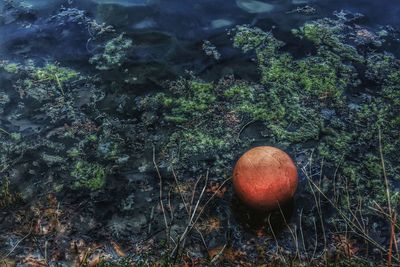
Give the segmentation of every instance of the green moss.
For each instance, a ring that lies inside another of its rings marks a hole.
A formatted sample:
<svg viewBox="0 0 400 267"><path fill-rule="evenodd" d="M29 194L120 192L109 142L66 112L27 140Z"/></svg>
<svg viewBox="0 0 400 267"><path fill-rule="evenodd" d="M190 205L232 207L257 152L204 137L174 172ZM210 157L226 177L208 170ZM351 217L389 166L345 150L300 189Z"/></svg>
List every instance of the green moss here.
<svg viewBox="0 0 400 267"><path fill-rule="evenodd" d="M253 142L246 138L243 129L255 122L262 128L262 135L265 142L302 150L305 144L317 152L313 154L316 161L323 160L326 170L337 170L338 177L346 177L349 182L349 190L357 196L359 190L366 192L378 188L375 200L385 199L381 184L382 168L376 148L378 144L378 128L382 131L383 149L387 171L390 180L396 179L400 172L400 141L398 137L400 104L400 80L399 61L392 55L374 52L370 53L360 52L347 41L355 34L348 31L352 29L339 20L324 19L308 23L293 32L298 36L311 42L316 47L312 54L298 58L283 50L283 43L278 40L269 32L247 26L238 26L232 33L234 46L247 53L252 53L257 57L255 62L260 72L260 81L250 82L227 77L213 83L204 81L191 77L171 83L165 92L149 97L146 101L153 104L153 112L159 115L157 122L168 126L168 137L161 141L162 155L167 155L167 161L184 166L197 166L206 160L212 159L212 167L216 164L229 166L231 159ZM373 89L361 82L364 77L373 82ZM355 95L358 102L352 102ZM366 67L360 69L360 64Z"/></svg>
<svg viewBox="0 0 400 267"><path fill-rule="evenodd" d="M268 38L268 34L261 30L262 29L247 27L249 26L237 26L235 34L233 38L233 43L235 47L239 47L240 48L245 52L251 51L260 46L266 42Z"/></svg>
<svg viewBox="0 0 400 267"><path fill-rule="evenodd" d="M95 65L96 69L101 70L108 70L117 68L121 66L127 59L127 57L133 46L132 40L125 37L124 38L124 34L120 34L120 35L108 41L105 45L104 50L102 54L97 54L90 58L89 62Z"/></svg>
<svg viewBox="0 0 400 267"><path fill-rule="evenodd" d="M382 167L381 163L380 158L376 155L370 153L365 156L365 159L363 163L367 170L373 178L374 177L381 177L382 173Z"/></svg>
<svg viewBox="0 0 400 267"><path fill-rule="evenodd" d="M292 33L301 38L303 38L315 44L319 50L320 53L327 49L339 55L342 59L362 63L365 61L361 55L357 51L355 47L346 43L346 32L345 34L346 26L339 20L334 20L326 18L315 21L308 22L298 29L292 30Z"/></svg>
<svg viewBox="0 0 400 267"><path fill-rule="evenodd" d="M336 28L330 27L325 24L317 22L308 22L303 25L298 31L293 31L293 33L305 38L310 41L317 45L328 44L333 45L339 43L340 43L340 37L338 33L340 29Z"/></svg>
<svg viewBox="0 0 400 267"><path fill-rule="evenodd" d="M72 148L68 150L67 153L68 157L72 158L76 158L80 156L82 154L80 150L76 148Z"/></svg>
<svg viewBox="0 0 400 267"><path fill-rule="evenodd" d="M241 48L243 52L247 52L260 49L259 51L260 55L259 60L263 56L270 54L274 54L276 51L278 49L284 45L284 43L274 38L272 34L265 32L258 28L251 27L247 25L237 26L233 34L234 34L233 39L233 43L234 47Z"/></svg>
<svg viewBox="0 0 400 267"><path fill-rule="evenodd" d="M349 82L340 78L335 67L330 64L324 60L322 60L319 58L313 58L311 57L301 61L298 63L299 71L299 85L310 94L314 94L320 98L335 98L340 97Z"/></svg>
<svg viewBox="0 0 400 267"><path fill-rule="evenodd" d="M97 135L93 134L91 134L86 137L87 140L92 142L96 142L98 139Z"/></svg>
<svg viewBox="0 0 400 267"><path fill-rule="evenodd" d="M13 139L15 141L20 141L22 137L20 133L14 133L16 132L10 134L11 139Z"/></svg>
<svg viewBox="0 0 400 267"><path fill-rule="evenodd" d="M15 63L7 63L2 66L5 71L10 73L14 74L18 73L20 69L20 65Z"/></svg>
<svg viewBox="0 0 400 267"><path fill-rule="evenodd" d="M76 189L81 188L87 188L93 191L101 189L105 184L106 172L105 168L98 164L92 164L88 162L84 161L77 161L70 175L75 178L75 180L72 187Z"/></svg>
<svg viewBox="0 0 400 267"><path fill-rule="evenodd" d="M73 70L68 68L60 67L58 65L52 64L46 64L44 67L35 69L33 75L35 79L42 82L45 81L53 81L59 83L63 83L72 79L77 78L78 74L77 72Z"/></svg>
<svg viewBox="0 0 400 267"><path fill-rule="evenodd" d="M366 72L366 77L374 83L385 82L385 79L390 79L389 76L393 75L394 70L400 67L400 64L396 58L391 54L385 53L386 54L378 53L371 53L367 55L366 64L367 69Z"/></svg>
<svg viewBox="0 0 400 267"><path fill-rule="evenodd" d="M182 123L195 117L201 116L203 112L210 108L216 100L214 93L214 86L212 83L208 83L196 80L181 80L171 85L171 86L178 90L173 92L173 94L169 96L165 94L158 94L156 98L158 102L162 103L163 106L168 109L165 117L167 121L174 123Z"/></svg>
<svg viewBox="0 0 400 267"><path fill-rule="evenodd" d="M242 100L243 99L254 100L254 94L255 88L254 90L253 86L244 83L242 84L238 83L226 89L228 90L224 91L224 96L228 98L234 98Z"/></svg>
<svg viewBox="0 0 400 267"><path fill-rule="evenodd" d="M191 153L197 154L200 153L208 152L212 150L217 151L221 151L227 148L229 144L228 140L223 139L206 133L206 132L199 131L193 130L195 131L185 131L182 136L184 138L180 141L188 144L186 153L190 154ZM195 144L197 145L189 146L191 144Z"/></svg>

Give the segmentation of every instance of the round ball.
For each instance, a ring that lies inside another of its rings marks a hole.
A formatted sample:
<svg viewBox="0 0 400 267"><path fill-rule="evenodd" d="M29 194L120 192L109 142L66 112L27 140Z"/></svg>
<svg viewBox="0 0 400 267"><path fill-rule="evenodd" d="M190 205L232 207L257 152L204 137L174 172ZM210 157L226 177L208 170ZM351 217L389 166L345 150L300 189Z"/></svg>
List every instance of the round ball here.
<svg viewBox="0 0 400 267"><path fill-rule="evenodd" d="M253 148L242 155L235 166L233 174L233 183L236 194L244 203L253 208L263 210L271 210L275 209L281 204L291 199L296 191L298 183L298 178L296 166L290 156L283 151L277 148L268 146L261 146Z"/></svg>

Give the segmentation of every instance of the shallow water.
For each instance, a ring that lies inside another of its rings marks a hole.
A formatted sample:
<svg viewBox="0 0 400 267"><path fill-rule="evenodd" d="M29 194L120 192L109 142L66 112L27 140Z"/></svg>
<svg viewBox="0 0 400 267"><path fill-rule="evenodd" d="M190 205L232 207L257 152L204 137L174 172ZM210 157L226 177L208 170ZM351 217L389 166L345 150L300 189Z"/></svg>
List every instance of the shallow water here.
<svg viewBox="0 0 400 267"><path fill-rule="evenodd" d="M51 98L53 93L47 94L39 91L25 92L24 85L17 84L5 73L0 74L1 92L11 98L0 115L0 127L5 133L19 131L26 140L40 138L35 147L19 157L13 154L3 172L11 177L11 187L21 191L23 201L18 211L0 210L4 216L0 219L0 255L11 249L18 238L12 234L15 213L30 209L33 214L45 214L38 221L54 222L47 213L61 205L65 227L71 231L64 235L58 232L54 244L62 243L61 247L66 248L72 240L83 239L87 244L106 242L105 251L115 241L129 248L131 254L136 255L132 246L152 241L159 244L165 241L160 235L165 228L159 203L159 175L166 177L160 194L168 195L178 211L171 232L172 238L178 238L187 216L174 188L175 180L165 161L158 166L156 161L167 153L154 146L167 132L161 122L154 122L153 114L137 107L146 95L164 90L165 82L188 74L210 81L217 81L220 77L234 75L236 79L259 80L259 72L252 55L233 48L231 30L237 25L247 24L272 32L274 36L286 43L284 49L299 57L309 54L313 51L309 44L293 37L291 31L308 21L328 17L335 17L333 13L343 10L364 15L358 22L372 31L377 31L389 25L393 28L393 37L383 44L384 49L399 56L400 49L398 37L400 6L396 0L297 0L273 1L239 0L234 1L218 0L80 0L21 0L19 9L9 8L6 1L0 1L0 59L23 64L31 59L39 66L54 62L92 77L89 82L82 86L70 105L64 101L53 103L62 110L73 109L72 118L56 112L53 119L41 114L53 109L51 105L41 107L41 101L24 102L17 99L28 94ZM236 198L229 183L222 195L213 201L206 218L219 218L221 231L211 231L204 242L202 235L195 237L190 244L198 250L203 241L208 248L219 248L227 244L233 247L245 247L270 241L277 236L290 249L295 249L287 240L292 237L286 226L288 222L297 223L299 214L308 209L315 213L315 207L310 204L310 194L306 192L306 179L299 169L300 185L294 200L283 207L283 212L265 213L250 210ZM85 160L103 159L110 174L106 188L93 192L62 187L62 182L69 180L70 172L65 170L65 153L75 146L93 149ZM100 71L88 61L103 49L107 39L87 25L94 20L100 26L112 26L113 33L132 39L133 47L125 57L124 69ZM178 174L183 187L201 189L196 187L197 171L206 169L213 155L200 155L195 160L202 162L202 166L189 166ZM251 145L285 145L269 143L263 132L263 124L251 121L240 129L239 137L251 140ZM303 144L296 152L296 164L304 166L315 141ZM24 247L18 247L15 254L16 258L30 250L31 240L27 239ZM80 132L86 140L78 141L62 131ZM223 180L219 173L209 175L218 187ZM57 75L53 87L64 92L63 83ZM39 243L44 243L48 233L39 229ZM335 111L327 108L323 110L327 118L336 117ZM226 156L232 166L241 153ZM113 145L124 138L126 147L114 149ZM307 5L312 8L312 12L295 11ZM100 137L91 137L88 132L103 132ZM158 127L161 131L157 136L148 133ZM210 54L204 46L206 39L212 48ZM21 233L27 232L27 223L23 220ZM40 257L40 249L32 248L36 257ZM249 256L254 257L255 249L249 249ZM333 213L332 209L324 206L327 214ZM356 105L359 99L357 94L352 104ZM123 153L110 156L114 150ZM118 258L114 246L113 259ZM273 230L265 234L265 228ZM215 192L208 188L207 194ZM206 220L201 226L207 228Z"/></svg>
<svg viewBox="0 0 400 267"><path fill-rule="evenodd" d="M231 44L225 33L232 25L249 24L266 29L274 29L279 35L285 36L285 32L297 27L308 20L331 15L334 11L347 10L364 14L366 24L372 27L376 27L384 25L400 25L399 15L400 6L395 4L395 0L375 1L370 0L348 1L303 1L301 5L294 1L269 1L268 5L273 5L273 10L258 13L259 9L256 5L250 5L254 12L241 8L240 3L252 3L258 1L167 1L154 0L142 1L113 1L67 1L59 0L55 1L35 0L22 2L33 9L33 14L29 14L19 23L11 23L15 20L6 12L3 16L3 22L0 29L0 54L2 58L12 58L21 60L25 57L52 58L62 62L68 62L85 61L89 55L85 46L88 34L85 30L74 27L61 29L45 20L49 16L54 15L61 6L68 7L76 7L86 12L101 23L111 24L120 31L134 37L136 45L143 49L136 52L141 61L155 61L166 63L169 68L176 69L180 73L187 68L199 73L210 63L201 57L202 52L200 48L202 40L208 39L215 42L222 54L224 59L231 59L236 56L231 49ZM318 11L312 15L296 14L284 14L300 6L304 6L307 2Z"/></svg>

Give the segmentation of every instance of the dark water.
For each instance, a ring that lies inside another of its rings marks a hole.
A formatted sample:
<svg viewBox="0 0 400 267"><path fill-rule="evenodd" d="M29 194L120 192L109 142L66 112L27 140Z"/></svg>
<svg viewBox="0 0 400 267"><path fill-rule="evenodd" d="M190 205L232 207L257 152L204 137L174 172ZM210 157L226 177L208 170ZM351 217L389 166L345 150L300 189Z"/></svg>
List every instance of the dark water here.
<svg viewBox="0 0 400 267"><path fill-rule="evenodd" d="M5 1L0 0L0 59L21 62L30 58L41 63L56 61L61 64L89 74L94 69L87 61L97 52L97 48L87 27L78 20L56 17L66 8L76 8L82 11L84 16L95 19L99 23L111 25L119 32L123 32L134 41L134 51L129 56L131 64L129 70L141 78L129 88L129 92L136 95L145 94L160 89L163 81L176 78L188 71L192 71L206 80L213 80L225 74L233 74L240 78L254 79L258 76L256 68L249 66L250 58L232 47L231 37L228 33L235 25L248 24L272 31L277 38L287 43L287 48L299 54L307 53L307 49L289 34L291 29L299 27L306 21L326 17L332 17L333 12L344 10L363 14L362 24L373 29L388 25L398 28L400 24L400 2L393 0L356 0L352 1L340 0L309 0L266 1L188 0L91 0L52 0L37 0L21 1L28 11L17 14L5 8ZM134 197L137 201L134 211L129 211L129 216L138 219L144 211L147 215L157 204L157 190L151 191L158 186L153 172L141 174L134 170L128 170L123 173L123 177L115 177L109 185L110 194L97 196L94 205L98 210L95 214L95 219L106 224L118 223L123 216L119 216L116 204L125 199L129 199L131 187L125 187L126 180L135 185ZM239 225L227 225L234 237L226 236L226 240L233 239L245 243L244 234L238 230L240 225L250 232L266 223L266 214L250 212L234 196L232 201L221 200L224 210L215 210L227 219L231 215ZM299 198L296 203L291 202L285 207L283 220L278 213L272 215L273 228L278 233L307 200ZM215 60L204 53L202 46L204 40L209 40L221 54L221 60ZM29 128L47 127L39 122L19 120L16 122L22 131ZM307 14L290 11L306 5L316 8L314 13ZM83 224L78 234L97 236L93 228L87 230ZM399 47L389 42L384 45L394 53L399 53ZM257 139L257 133L250 128L244 134ZM77 221L90 218L92 213L85 211ZM143 163L141 158L131 166L136 169ZM210 246L220 243L217 236L210 241ZM1 113L1 126L9 125ZM118 79L118 72L112 77L104 77L105 80ZM151 156L149 151L145 156L146 160L150 160ZM76 203L68 203L68 205L81 207ZM10 83L0 85L9 88ZM80 195L74 198L81 200ZM150 182L142 182L148 178ZM65 199L73 198L66 195ZM104 106L109 105L106 100Z"/></svg>
<svg viewBox="0 0 400 267"><path fill-rule="evenodd" d="M371 27L377 27L388 24L394 26L400 24L400 4L395 0L373 1L374 0L342 1L329 0L323 1L267 1L271 6L272 10L259 13L260 7L255 7L251 11L239 7L235 1L163 1L159 0L139 1L100 1L61 1L30 0L32 1L21 1L34 10L21 17L19 23L11 23L16 19L4 11L3 21L0 27L0 56L5 59L22 60L27 57L41 59L51 58L64 63L74 64L81 67L85 65L90 54L86 42L90 36L86 29L73 24L60 26L56 21L48 21L48 18L57 13L61 7L75 7L85 11L88 16L95 18L98 22L112 25L119 31L124 32L133 38L136 47L134 58L141 63L156 62L160 64L159 69L166 75L179 75L184 70L190 70L200 74L207 71L215 62L211 61L205 57L201 50L201 42L206 39L213 42L222 54L222 60L218 63L227 66L234 66L238 56L237 52L231 49L231 42L226 34L227 30L238 24L249 24L266 29L272 29L277 36L290 43L287 33L290 29L298 27L308 20L321 17L332 16L333 11L347 10L353 12L359 12L365 15L364 23ZM307 15L299 13L285 14L287 12L304 5L310 5L316 9L316 13ZM224 66L217 66L210 75L219 75Z"/></svg>

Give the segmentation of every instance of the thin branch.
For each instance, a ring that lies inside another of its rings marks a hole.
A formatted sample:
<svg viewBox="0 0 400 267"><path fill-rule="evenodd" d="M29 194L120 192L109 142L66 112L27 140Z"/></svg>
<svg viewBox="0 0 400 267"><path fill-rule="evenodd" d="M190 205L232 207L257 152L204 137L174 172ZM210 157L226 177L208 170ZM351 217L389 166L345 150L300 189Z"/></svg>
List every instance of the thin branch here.
<svg viewBox="0 0 400 267"><path fill-rule="evenodd" d="M164 221L167 233L167 242L169 242L169 226L165 210L163 202L163 180L156 162L155 153L155 147L153 144L153 163L157 173L159 180L159 200L160 204L163 214Z"/></svg>

